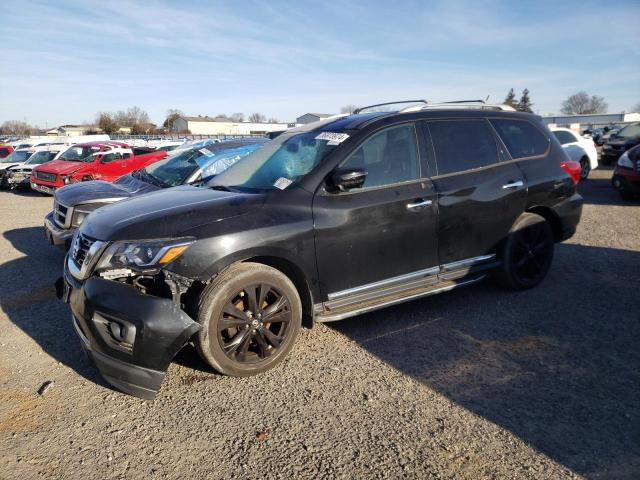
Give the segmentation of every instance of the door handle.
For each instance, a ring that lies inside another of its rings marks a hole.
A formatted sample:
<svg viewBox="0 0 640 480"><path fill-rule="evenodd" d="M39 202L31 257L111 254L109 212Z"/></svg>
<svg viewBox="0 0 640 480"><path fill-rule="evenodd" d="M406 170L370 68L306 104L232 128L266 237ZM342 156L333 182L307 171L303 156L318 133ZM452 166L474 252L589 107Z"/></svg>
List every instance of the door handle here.
<svg viewBox="0 0 640 480"><path fill-rule="evenodd" d="M516 182L511 182L506 184L502 186L502 189L506 190L508 189L512 189L519 188L524 186L524 183L521 181L514 181Z"/></svg>
<svg viewBox="0 0 640 480"><path fill-rule="evenodd" d="M427 207L432 205L432 200L420 200L414 203L408 203L406 206L407 209L413 211L419 211Z"/></svg>

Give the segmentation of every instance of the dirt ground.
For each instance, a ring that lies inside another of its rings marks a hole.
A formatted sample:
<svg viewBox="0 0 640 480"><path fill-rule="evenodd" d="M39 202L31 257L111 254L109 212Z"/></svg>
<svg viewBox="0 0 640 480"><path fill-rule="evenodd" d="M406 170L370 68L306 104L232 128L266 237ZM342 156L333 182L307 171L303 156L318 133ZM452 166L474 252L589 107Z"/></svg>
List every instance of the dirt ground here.
<svg viewBox="0 0 640 480"><path fill-rule="evenodd" d="M503 291L489 282L302 332L293 353L279 367L261 376L239 379L214 375L190 347L182 351L171 366L158 398L148 403L110 389L84 355L71 325L67 307L55 299L52 285L61 272L63 254L47 244L42 233L42 219L53 203L49 197L0 191L0 479L61 478L69 479L164 478L555 478L640 479L640 202L623 203L609 185L611 170L597 170L580 187L586 203L577 235L557 248L552 272L538 289L516 293ZM38 391L46 381L54 382L41 396Z"/></svg>

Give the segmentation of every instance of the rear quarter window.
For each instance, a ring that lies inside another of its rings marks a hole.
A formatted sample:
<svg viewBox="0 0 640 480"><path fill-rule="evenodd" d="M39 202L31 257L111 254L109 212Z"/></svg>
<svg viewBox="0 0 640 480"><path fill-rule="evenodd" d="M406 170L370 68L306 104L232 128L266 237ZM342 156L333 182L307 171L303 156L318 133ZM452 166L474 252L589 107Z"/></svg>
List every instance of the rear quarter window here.
<svg viewBox="0 0 640 480"><path fill-rule="evenodd" d="M526 120L496 119L492 119L491 122L500 137L506 146L512 158L515 159L543 155L546 153L549 147L549 138L544 135L542 131Z"/></svg>

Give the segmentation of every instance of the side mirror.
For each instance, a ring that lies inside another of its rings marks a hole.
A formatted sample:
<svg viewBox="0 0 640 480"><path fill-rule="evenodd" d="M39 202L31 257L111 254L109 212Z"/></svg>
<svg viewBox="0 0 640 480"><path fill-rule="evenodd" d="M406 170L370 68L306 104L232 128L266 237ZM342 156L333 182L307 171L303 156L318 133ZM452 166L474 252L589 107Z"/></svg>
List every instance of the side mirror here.
<svg viewBox="0 0 640 480"><path fill-rule="evenodd" d="M350 169L339 169L334 171L327 180L327 183L330 188L335 191L347 191L356 188L361 188L364 184L367 174L365 170L357 168Z"/></svg>

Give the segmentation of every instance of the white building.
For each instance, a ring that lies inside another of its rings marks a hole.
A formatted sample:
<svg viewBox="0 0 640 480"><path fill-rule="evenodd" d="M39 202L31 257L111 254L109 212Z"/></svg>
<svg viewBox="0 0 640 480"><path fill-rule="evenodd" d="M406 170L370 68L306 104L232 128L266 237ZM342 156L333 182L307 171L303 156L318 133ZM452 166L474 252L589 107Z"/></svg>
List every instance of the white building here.
<svg viewBox="0 0 640 480"><path fill-rule="evenodd" d="M227 118L216 118L205 116L181 116L174 121L172 128L173 133L185 133L188 131L194 135L238 135L261 134L286 130L290 125L286 123L274 123L234 122Z"/></svg>
<svg viewBox="0 0 640 480"><path fill-rule="evenodd" d="M296 118L296 124L306 124L326 119L334 115L335 114L312 113L306 113Z"/></svg>
<svg viewBox="0 0 640 480"><path fill-rule="evenodd" d="M577 131L590 126L597 127L613 124L636 122L640 121L640 113L618 113L616 114L596 114L574 115L562 115L542 117L543 123L551 127L557 126L562 127L568 127Z"/></svg>

